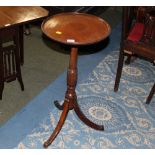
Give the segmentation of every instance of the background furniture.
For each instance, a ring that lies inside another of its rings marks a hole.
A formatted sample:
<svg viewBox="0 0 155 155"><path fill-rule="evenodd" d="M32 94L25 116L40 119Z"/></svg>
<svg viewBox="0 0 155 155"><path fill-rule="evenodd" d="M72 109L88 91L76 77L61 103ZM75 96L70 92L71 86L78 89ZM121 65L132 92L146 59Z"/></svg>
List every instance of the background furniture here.
<svg viewBox="0 0 155 155"><path fill-rule="evenodd" d="M64 123L68 113L68 111L74 109L77 115L80 119L82 121L89 126L97 130L104 130L104 127L102 125L98 125L89 120L82 112L79 107L77 102L77 96L75 90L78 76L77 67L78 47L84 45L94 44L106 38L110 33L110 28L109 24L104 21L104 20L100 18L95 16L82 13L61 13L54 16L52 16L45 20L42 25L42 31L50 38L62 44L64 44L69 45L71 49L70 56L69 66L67 74L67 89L63 105L60 105L56 100L55 104L58 109L63 110L58 123L55 129L50 137L44 144L45 148L49 146L53 141L56 137L61 129Z"/></svg>
<svg viewBox="0 0 155 155"><path fill-rule="evenodd" d="M129 64L132 56L137 56L141 58L143 58L153 63L155 63L155 8L153 7L124 7L123 10L122 29L122 37L120 45L120 51L118 65L115 82L114 91L118 91L123 65L124 60L124 56L128 56L128 61L127 61ZM151 90L150 94L146 102L147 103L149 103L155 91L155 85Z"/></svg>
<svg viewBox="0 0 155 155"><path fill-rule="evenodd" d="M9 27L6 29L1 29L0 32L0 99L2 99L2 94L4 86L4 82L10 82L16 80L16 78L17 78L20 84L21 88L21 90L24 90L24 87L21 74L20 64L19 47L19 42L20 44L19 38L19 34L18 36L19 31L19 27ZM14 43L9 44L9 41L11 41Z"/></svg>
<svg viewBox="0 0 155 155"><path fill-rule="evenodd" d="M2 99L2 94L4 86L4 82L9 82L13 81L17 78L20 83L22 91L23 89L24 91L24 87L22 79L21 74L20 64L24 64L24 52L23 47L24 49L23 32L23 24L40 19L47 16L48 15L48 11L40 7L21 7L23 6L17 7L12 6L8 7L2 7L1 5L0 10L0 60L0 99ZM9 42L14 42L10 46ZM5 47L4 44L8 44Z"/></svg>
<svg viewBox="0 0 155 155"><path fill-rule="evenodd" d="M33 6L10 6L8 7L4 6L0 6L0 17L1 15L0 22L0 28L7 28L9 26L20 26L20 33L19 31L20 39L20 52L21 62L23 65L24 61L23 44L23 25L31 22L34 21L42 19L48 15L48 11L42 8L43 7Z"/></svg>

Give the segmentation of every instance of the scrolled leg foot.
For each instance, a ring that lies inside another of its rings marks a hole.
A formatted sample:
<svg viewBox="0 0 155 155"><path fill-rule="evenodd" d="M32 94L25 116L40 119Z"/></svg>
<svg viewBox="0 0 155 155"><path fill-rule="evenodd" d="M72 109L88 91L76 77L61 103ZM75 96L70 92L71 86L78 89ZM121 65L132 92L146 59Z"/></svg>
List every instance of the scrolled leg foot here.
<svg viewBox="0 0 155 155"><path fill-rule="evenodd" d="M64 108L61 115L57 125L53 132L49 138L43 145L46 149L54 140L60 131L66 119L69 109L69 103L65 102L64 103Z"/></svg>
<svg viewBox="0 0 155 155"><path fill-rule="evenodd" d="M50 144L50 142L46 141L43 145L44 148L47 148Z"/></svg>
<svg viewBox="0 0 155 155"><path fill-rule="evenodd" d="M57 100L53 102L55 103L54 104L59 110L63 110L64 106L64 104L61 105Z"/></svg>
<svg viewBox="0 0 155 155"><path fill-rule="evenodd" d="M77 103L76 102L74 109L77 115L80 119L82 121L87 125L92 128L98 130L102 130L103 131L104 130L104 126L102 125L98 125L94 123L86 117L80 109Z"/></svg>

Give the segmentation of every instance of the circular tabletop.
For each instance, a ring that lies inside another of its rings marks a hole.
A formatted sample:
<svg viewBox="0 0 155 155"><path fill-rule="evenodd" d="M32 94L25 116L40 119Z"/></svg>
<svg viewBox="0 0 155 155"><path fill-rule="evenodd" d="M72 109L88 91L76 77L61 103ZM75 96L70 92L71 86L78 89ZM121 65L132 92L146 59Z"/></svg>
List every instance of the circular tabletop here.
<svg viewBox="0 0 155 155"><path fill-rule="evenodd" d="M70 45L86 45L96 43L104 39L109 36L111 30L109 24L104 20L100 18L93 15L83 13L79 13L72 12L68 13L63 13L57 14L53 16L49 17L45 20L43 22L41 27L44 34L53 40L58 41L58 42Z"/></svg>

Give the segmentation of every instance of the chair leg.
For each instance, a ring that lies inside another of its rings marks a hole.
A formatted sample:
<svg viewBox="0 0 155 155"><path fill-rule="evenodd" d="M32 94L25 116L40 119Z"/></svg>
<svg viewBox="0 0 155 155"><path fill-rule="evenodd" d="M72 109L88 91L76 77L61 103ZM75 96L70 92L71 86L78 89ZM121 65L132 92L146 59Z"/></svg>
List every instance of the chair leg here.
<svg viewBox="0 0 155 155"><path fill-rule="evenodd" d="M22 92L24 89L24 85L22 79L21 71L20 64L21 63L20 56L20 50L19 52L20 46L19 48L20 44L19 46L20 40L19 34L18 36L17 34L14 38L14 40L16 47L15 52L16 64L17 74L17 78L20 84ZM17 28L18 34L20 30L20 27Z"/></svg>
<svg viewBox="0 0 155 155"><path fill-rule="evenodd" d="M133 56L129 55L128 54L126 61L125 59L125 64L128 65L129 65L131 61L131 57Z"/></svg>
<svg viewBox="0 0 155 155"><path fill-rule="evenodd" d="M0 100L2 100L2 96L4 87L4 82L1 82L0 85Z"/></svg>
<svg viewBox="0 0 155 155"><path fill-rule="evenodd" d="M119 56L118 64L116 76L115 80L114 91L117 92L118 90L119 85L122 72L123 64L124 60L124 56L123 49L121 49Z"/></svg>
<svg viewBox="0 0 155 155"><path fill-rule="evenodd" d="M155 82L152 88L148 97L147 96L146 104L149 104L155 92Z"/></svg>
<svg viewBox="0 0 155 155"><path fill-rule="evenodd" d="M136 56L130 55L128 55L126 61L125 59L125 64L128 65L133 62L134 62L134 61L136 58Z"/></svg>
<svg viewBox="0 0 155 155"><path fill-rule="evenodd" d="M0 100L2 100L2 97L4 86L3 71L3 65L1 63L0 70ZM0 52L1 52L1 51L0 50Z"/></svg>
<svg viewBox="0 0 155 155"><path fill-rule="evenodd" d="M0 40L0 100L2 100L2 96L4 87L4 70L3 61L3 57L2 44Z"/></svg>
<svg viewBox="0 0 155 155"><path fill-rule="evenodd" d="M19 49L20 53L19 51L20 59L20 64L23 65L24 63L24 37L23 32L24 34L23 29L23 25L22 25L20 26L19 27L19 32L18 30L19 34Z"/></svg>

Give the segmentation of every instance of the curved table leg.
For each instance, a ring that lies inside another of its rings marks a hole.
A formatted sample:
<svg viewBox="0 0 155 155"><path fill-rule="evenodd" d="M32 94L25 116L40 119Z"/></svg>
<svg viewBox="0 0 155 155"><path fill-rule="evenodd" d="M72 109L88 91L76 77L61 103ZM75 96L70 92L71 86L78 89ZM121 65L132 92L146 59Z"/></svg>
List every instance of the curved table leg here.
<svg viewBox="0 0 155 155"><path fill-rule="evenodd" d="M54 101L54 105L60 110L63 110L64 108L64 104L61 105L59 102L60 101L55 100L57 101Z"/></svg>
<svg viewBox="0 0 155 155"><path fill-rule="evenodd" d="M94 129L98 130L102 130L103 131L104 130L104 126L102 125L98 125L94 123L86 117L80 109L77 103L74 103L74 109L76 113L80 120L84 122L85 124Z"/></svg>
<svg viewBox="0 0 155 155"><path fill-rule="evenodd" d="M44 147L47 148L53 141L56 137L60 131L66 119L69 109L69 103L68 102L64 102L64 108L61 115L58 123L56 127L51 135L48 140L44 143Z"/></svg>

